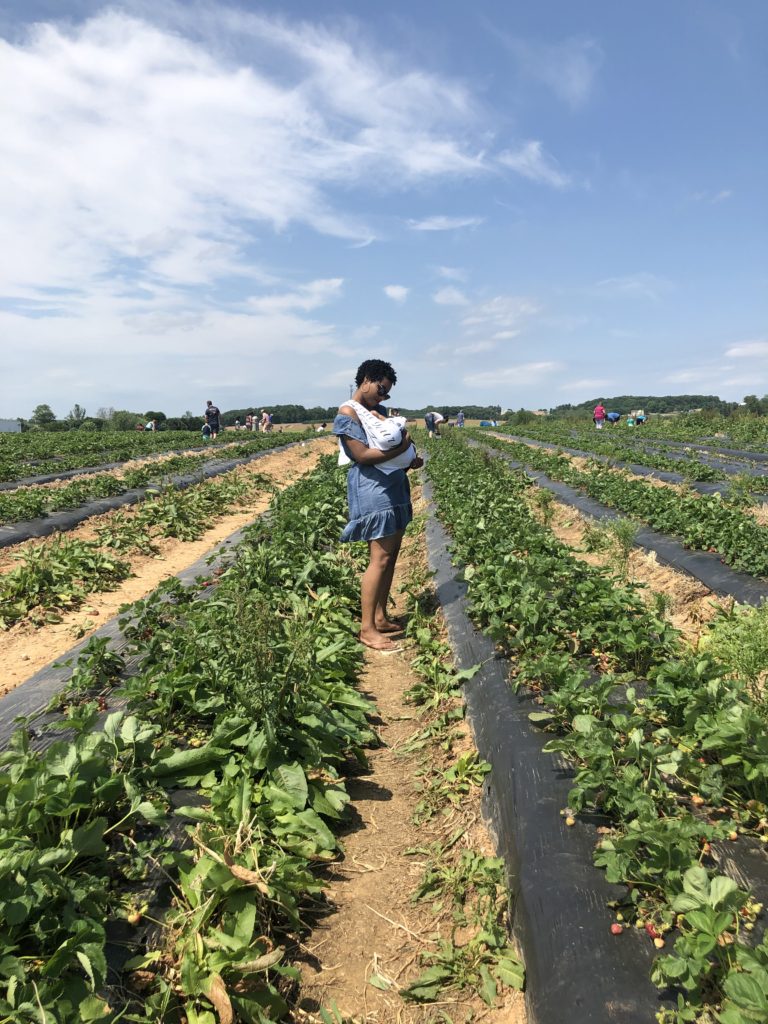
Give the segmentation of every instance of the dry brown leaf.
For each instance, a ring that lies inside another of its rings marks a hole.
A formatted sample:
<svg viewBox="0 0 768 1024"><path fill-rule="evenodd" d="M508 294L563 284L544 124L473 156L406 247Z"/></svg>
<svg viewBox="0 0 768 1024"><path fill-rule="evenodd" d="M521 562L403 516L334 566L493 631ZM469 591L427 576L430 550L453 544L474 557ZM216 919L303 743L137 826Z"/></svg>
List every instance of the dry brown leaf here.
<svg viewBox="0 0 768 1024"><path fill-rule="evenodd" d="M237 864L229 863L227 866L232 875L240 881L250 886L257 888L259 892L268 896L270 892L269 888L263 880L262 876L257 872Z"/></svg>
<svg viewBox="0 0 768 1024"><path fill-rule="evenodd" d="M253 973L264 970L278 963L283 957L285 950L281 946L249 962L239 965L238 969L243 973Z"/></svg>
<svg viewBox="0 0 768 1024"><path fill-rule="evenodd" d="M218 1013L220 1024L233 1024L234 1016L232 1005L228 995L224 981L218 973L214 973L210 976L206 991L206 996L212 1004Z"/></svg>

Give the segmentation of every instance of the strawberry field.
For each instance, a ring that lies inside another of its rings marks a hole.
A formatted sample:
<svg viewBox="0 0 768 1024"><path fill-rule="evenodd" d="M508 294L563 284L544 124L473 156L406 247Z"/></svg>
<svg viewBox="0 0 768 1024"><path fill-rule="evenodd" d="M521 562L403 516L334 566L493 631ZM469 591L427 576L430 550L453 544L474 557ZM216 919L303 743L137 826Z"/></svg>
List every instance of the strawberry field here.
<svg viewBox="0 0 768 1024"><path fill-rule="evenodd" d="M326 866L345 860L342 833L354 814L347 781L375 745L377 708L359 686L364 654L357 640L359 578L364 552L337 544L346 514L344 476L329 458L281 491L268 476L228 474L176 492L159 475L198 469L210 452L43 490L33 486L2 492L0 510L8 522L43 517L134 485L153 489L131 514L117 512L88 539L61 533L29 547L0 574L0 629L44 629L100 590L121 585L137 549L151 557L164 537L199 538L216 510L262 492L272 496L269 512L246 529L235 554L188 586L172 579L122 611L120 650L97 635L61 673L62 687L45 713L7 728L0 771L0 1021L57 1024L85 1021L191 1024L309 1019L296 1009L300 954L312 916L323 905ZM669 620L667 599L615 565L594 565L551 531L551 498L495 453L505 454L723 561L757 580L768 575L768 536L746 499L665 489L598 462L578 466L564 455L471 431L429 441L426 472L473 626L493 641L493 663L505 676L504 700L544 759L544 786L567 777L567 794L558 806L542 805L562 849L586 850L582 869L605 881L612 896L591 909L601 965L619 957L643 994L612 993L632 1003L631 1014L604 1019L682 1024L754 1024L768 1019L768 949L763 902L768 899L768 607L726 606L691 647ZM407 985L377 970L371 983L422 1009L403 1020L445 1020L446 992L474 991L491 1012L505 990L524 983L507 924L531 959L530 1024L551 1024L536 986L545 985L527 917L537 898L516 891L520 868L469 850L453 857L461 830L431 848L415 897L453 915L451 937L418 950ZM407 656L421 681L408 698L427 715L408 745L450 751L461 715L457 687L481 687L482 664L457 673L423 574L408 583ZM450 817L482 784L499 801L522 798L497 750L479 744L446 767L424 769L415 825ZM563 915L560 926L573 957L544 967L562 978L590 979L598 953L580 941L580 923ZM310 1020L342 1024L345 1015L327 1003ZM614 458L618 449L588 447L586 432L576 446ZM502 850L508 838L506 821L491 821ZM6 470L21 476L38 453ZM506 919L505 877L516 909ZM610 989L611 969L592 984ZM454 591L437 588L446 608Z"/></svg>

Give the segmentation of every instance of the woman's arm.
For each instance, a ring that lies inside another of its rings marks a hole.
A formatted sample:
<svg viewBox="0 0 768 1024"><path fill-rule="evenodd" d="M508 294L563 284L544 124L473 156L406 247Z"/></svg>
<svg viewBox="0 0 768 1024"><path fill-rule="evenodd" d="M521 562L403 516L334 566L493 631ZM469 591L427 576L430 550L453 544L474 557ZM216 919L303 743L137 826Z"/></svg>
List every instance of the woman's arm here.
<svg viewBox="0 0 768 1024"><path fill-rule="evenodd" d="M376 465L390 460L408 449L411 443L410 438L405 431L403 439L399 445L392 449L386 451L370 448L362 442L349 437L344 437L345 447L351 459L361 465Z"/></svg>
<svg viewBox="0 0 768 1024"><path fill-rule="evenodd" d="M408 449L412 442L408 434L407 430L403 430L403 434L400 444L394 448L384 451L368 447L365 443L349 437L344 437L345 446L348 454L355 462L361 465L376 465L390 460ZM360 422L354 408L346 405L341 405L338 412Z"/></svg>

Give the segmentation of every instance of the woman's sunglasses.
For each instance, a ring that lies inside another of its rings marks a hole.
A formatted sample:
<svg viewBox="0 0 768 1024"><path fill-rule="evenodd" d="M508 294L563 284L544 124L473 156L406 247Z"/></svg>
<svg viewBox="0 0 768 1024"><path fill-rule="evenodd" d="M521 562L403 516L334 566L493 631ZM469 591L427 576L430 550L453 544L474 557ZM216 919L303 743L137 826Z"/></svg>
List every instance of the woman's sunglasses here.
<svg viewBox="0 0 768 1024"><path fill-rule="evenodd" d="M379 397L384 398L389 398L390 394L387 388L386 388L381 384L377 383L376 386Z"/></svg>

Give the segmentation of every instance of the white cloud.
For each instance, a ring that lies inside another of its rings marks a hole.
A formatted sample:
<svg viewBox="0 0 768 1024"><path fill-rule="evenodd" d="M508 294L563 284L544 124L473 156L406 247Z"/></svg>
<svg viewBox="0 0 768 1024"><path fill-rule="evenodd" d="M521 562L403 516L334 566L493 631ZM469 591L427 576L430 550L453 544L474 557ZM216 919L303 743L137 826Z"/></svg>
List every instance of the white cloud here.
<svg viewBox="0 0 768 1024"><path fill-rule="evenodd" d="M397 303L404 303L409 293L410 289L407 287L400 285L392 284L384 287L383 291L389 298Z"/></svg>
<svg viewBox="0 0 768 1024"><path fill-rule="evenodd" d="M439 266L437 269L437 275L447 280L452 280L460 282L465 282L467 279L467 272L461 268L443 266Z"/></svg>
<svg viewBox="0 0 768 1024"><path fill-rule="evenodd" d="M671 282L659 276L646 272L639 272L634 274L607 278L597 282L593 293L600 295L639 297L657 301L672 288Z"/></svg>
<svg viewBox="0 0 768 1024"><path fill-rule="evenodd" d="M357 341L366 341L371 339L380 333L380 325L363 325L353 330L352 334L352 338Z"/></svg>
<svg viewBox="0 0 768 1024"><path fill-rule="evenodd" d="M582 36L569 38L557 43L542 43L500 34L505 44L515 56L522 74L545 85L559 98L575 108L583 105L589 100L596 77L603 60L603 51L595 39Z"/></svg>
<svg viewBox="0 0 768 1024"><path fill-rule="evenodd" d="M447 286L434 293L432 297L434 302L439 305L460 306L468 305L469 301L462 291L452 286Z"/></svg>
<svg viewBox="0 0 768 1024"><path fill-rule="evenodd" d="M169 339L183 330L188 351L211 345L208 329L225 312L234 316L241 345L250 354L269 315L308 313L333 297L331 285L286 283L263 265L271 237L299 227L362 245L375 236L363 217L342 205L350 189L360 186L394 193L453 176L463 180L492 171L482 155L483 119L464 84L405 63L398 55L369 47L349 23L332 31L306 22L281 20L207 3L135 6L143 17L108 8L85 21L37 25L0 43L0 164L3 168L0 218L13 245L0 249L0 292L15 301L14 337L24 314L47 322L29 329L53 370L101 337L103 344L143 348L142 331ZM294 317L276 325L278 344L329 333L333 329ZM110 360L101 358L90 376L102 384L106 401L113 384ZM146 380L172 351L154 347L143 367ZM27 377L8 362L4 383L13 388Z"/></svg>
<svg viewBox="0 0 768 1024"><path fill-rule="evenodd" d="M585 391L591 391L593 392L615 387L615 382L610 380L595 378L583 378L563 383L559 388L560 391L575 393Z"/></svg>
<svg viewBox="0 0 768 1024"><path fill-rule="evenodd" d="M323 386L338 388L348 387L354 382L356 373L356 366L331 372L320 378L318 383Z"/></svg>
<svg viewBox="0 0 768 1024"><path fill-rule="evenodd" d="M734 195L731 189L723 189L717 192L705 191L701 191L691 194L690 198L692 201L710 204L717 204L726 201Z"/></svg>
<svg viewBox="0 0 768 1024"><path fill-rule="evenodd" d="M768 357L768 340L755 340L738 343L729 347L725 352L726 357L741 358L758 358Z"/></svg>
<svg viewBox="0 0 768 1024"><path fill-rule="evenodd" d="M498 331L494 333L493 338L499 340L507 340L516 337L520 334L520 330L504 330L502 331Z"/></svg>
<svg viewBox="0 0 768 1024"><path fill-rule="evenodd" d="M540 312L540 307L533 301L527 297L499 295L492 299L474 306L468 315L462 319L462 324L471 332L482 331L509 337L519 333L521 323Z"/></svg>
<svg viewBox="0 0 768 1024"><path fill-rule="evenodd" d="M293 310L311 311L326 304L340 295L343 284L343 278L321 279L309 283L292 292L280 294L273 294L250 298L247 303L252 309L266 313Z"/></svg>
<svg viewBox="0 0 768 1024"><path fill-rule="evenodd" d="M437 215L420 220L409 220L408 225L412 230L425 231L441 231L461 229L461 228L478 226L484 222L484 218L480 217L462 217L441 215Z"/></svg>
<svg viewBox="0 0 768 1024"><path fill-rule="evenodd" d="M538 382L543 378L563 368L561 363L550 361L541 361L502 367L465 376L462 381L468 386L482 388L506 385L513 385L524 386Z"/></svg>
<svg viewBox="0 0 768 1024"><path fill-rule="evenodd" d="M572 179L558 169L554 161L543 153L541 141L531 140L523 144L517 151L508 150L498 155L498 162L524 177L535 182L548 185L560 189L567 187Z"/></svg>
<svg viewBox="0 0 768 1024"><path fill-rule="evenodd" d="M490 340L483 340L456 347L454 351L456 355L475 354L482 352L494 350L497 347L495 342Z"/></svg>

